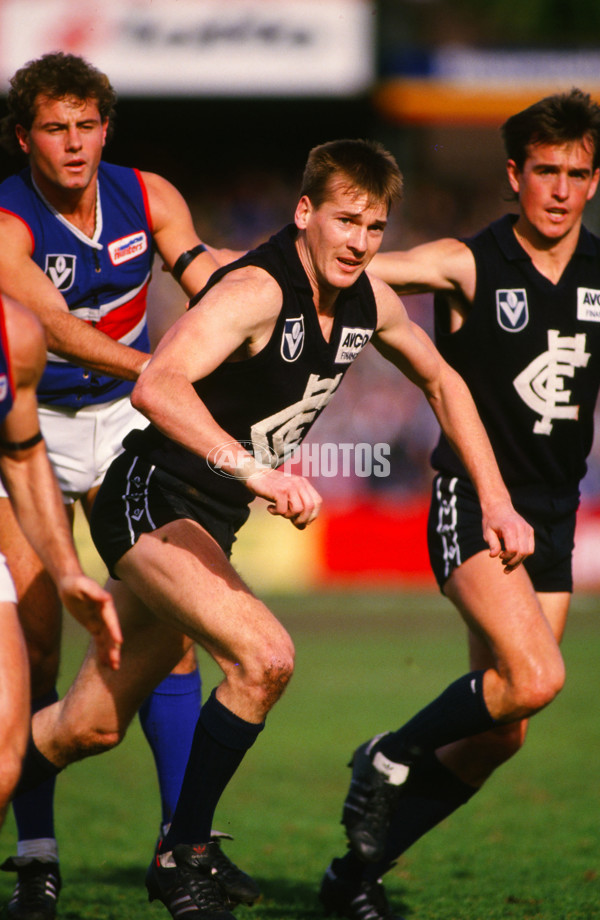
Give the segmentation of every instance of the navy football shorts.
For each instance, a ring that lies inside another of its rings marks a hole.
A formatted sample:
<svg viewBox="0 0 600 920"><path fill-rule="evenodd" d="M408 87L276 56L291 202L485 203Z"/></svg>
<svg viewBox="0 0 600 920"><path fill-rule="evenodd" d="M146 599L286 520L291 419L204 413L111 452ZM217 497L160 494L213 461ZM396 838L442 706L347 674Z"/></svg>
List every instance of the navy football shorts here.
<svg viewBox="0 0 600 920"><path fill-rule="evenodd" d="M148 533L176 519L190 519L199 523L216 541L229 558L236 532L247 521L250 511L248 507L230 506L215 499L125 450L110 466L93 505L89 528L96 547L113 578L115 564L135 543L143 533Z"/></svg>
<svg viewBox="0 0 600 920"><path fill-rule="evenodd" d="M577 508L579 504L579 492L570 488L566 490L535 486L511 489L511 496L515 509L535 530L535 552L523 562L535 590L541 592L573 592L572 559ZM428 544L431 566L441 590L452 571L469 558L480 551L489 549L482 536L482 512L475 490L469 480L437 474L434 478L428 524Z"/></svg>

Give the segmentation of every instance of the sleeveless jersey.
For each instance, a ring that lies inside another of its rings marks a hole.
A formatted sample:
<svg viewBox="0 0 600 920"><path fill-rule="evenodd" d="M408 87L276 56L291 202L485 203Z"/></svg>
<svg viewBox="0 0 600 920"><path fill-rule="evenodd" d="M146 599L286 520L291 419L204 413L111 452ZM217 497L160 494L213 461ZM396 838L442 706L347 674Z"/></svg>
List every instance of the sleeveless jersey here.
<svg viewBox="0 0 600 920"><path fill-rule="evenodd" d="M14 399L14 387L10 367L8 344L5 322L4 307L0 295L0 423L4 421L12 407Z"/></svg>
<svg viewBox="0 0 600 920"><path fill-rule="evenodd" d="M557 285L539 273L511 230L517 216L507 215L465 242L474 254L476 266L476 294L462 329L449 335L447 303L442 295L435 295L436 344L444 357L461 375L469 387L491 441L503 478L509 487L537 484L543 487L576 489L586 470L586 458L592 446L594 410L600 384L600 240L582 227L577 247ZM449 475L466 476L466 471L442 435L431 459L434 467Z"/></svg>
<svg viewBox="0 0 600 920"><path fill-rule="evenodd" d="M0 209L19 217L29 229L33 245L32 258L57 287L74 315L92 324L115 340L145 352L150 350L146 319L146 300L153 256L151 223L145 188L138 170L102 163L98 172L96 222L94 238L88 237L71 224L46 201L34 184L28 168L4 181L0 186ZM48 352L48 361L38 389L39 402L77 409L92 404L101 404L129 394L134 383L89 371Z"/></svg>
<svg viewBox="0 0 600 920"><path fill-rule="evenodd" d="M350 365L370 339L377 325L376 303L370 282L364 273L350 288L339 292L330 343L323 338L313 299L312 289L295 247L296 227L289 225L255 250L213 274L208 284L192 301L191 307L227 272L246 265L258 266L268 272L280 286L283 294L282 308L269 341L259 353L243 361L226 361L193 387L219 425L230 435L274 468L280 465L300 443L337 388ZM244 484L210 467L206 460L188 451L150 426L143 431L130 433L124 440L125 447L186 483L231 505L247 505L253 498Z"/></svg>

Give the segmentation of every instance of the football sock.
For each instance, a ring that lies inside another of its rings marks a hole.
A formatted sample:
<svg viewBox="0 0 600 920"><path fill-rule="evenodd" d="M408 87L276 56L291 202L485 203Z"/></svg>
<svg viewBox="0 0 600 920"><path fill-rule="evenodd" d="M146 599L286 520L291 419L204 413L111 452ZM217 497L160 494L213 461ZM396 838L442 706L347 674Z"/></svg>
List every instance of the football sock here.
<svg viewBox="0 0 600 920"><path fill-rule="evenodd" d="M490 729L495 723L486 706L483 694L483 670L467 673L447 687L441 695L418 713L397 731L383 735L373 746L373 755L379 753L394 763L410 762L425 752L436 750L446 744ZM381 764L375 763L379 770Z"/></svg>
<svg viewBox="0 0 600 920"><path fill-rule="evenodd" d="M470 799L479 789L465 783L439 761L435 754L431 753L424 756L411 770L407 781L402 789L398 805L391 822L384 855L378 864L364 864L364 877L371 881L375 881L388 871L394 861L420 838Z"/></svg>
<svg viewBox="0 0 600 920"><path fill-rule="evenodd" d="M219 702L214 691L202 708L196 729L179 799L170 828L164 840L162 852L170 851L177 843L203 843L210 841L213 816L220 797L242 760L264 726L264 722L258 724L247 722L236 715Z"/></svg>
<svg viewBox="0 0 600 920"><path fill-rule="evenodd" d="M331 869L337 877L347 882L352 890L357 890L363 880L375 882L391 868L397 858L422 836L468 801L479 790L462 781L442 764L433 753L422 757L412 769L400 792L400 798L390 826L384 855L378 863L364 863L351 849L344 857L332 860Z"/></svg>
<svg viewBox="0 0 600 920"><path fill-rule="evenodd" d="M57 771L55 767L48 779L30 790L13 798L13 810L18 832L18 856L49 857L49 843L54 837L54 796ZM54 689L47 694L32 701L32 714L58 701L58 692ZM20 843L27 841L28 847L23 848Z"/></svg>
<svg viewBox="0 0 600 920"><path fill-rule="evenodd" d="M201 677L197 667L193 672L184 674L171 674L159 684L139 708L139 719L154 756L160 790L163 826L171 822L179 795L201 706Z"/></svg>

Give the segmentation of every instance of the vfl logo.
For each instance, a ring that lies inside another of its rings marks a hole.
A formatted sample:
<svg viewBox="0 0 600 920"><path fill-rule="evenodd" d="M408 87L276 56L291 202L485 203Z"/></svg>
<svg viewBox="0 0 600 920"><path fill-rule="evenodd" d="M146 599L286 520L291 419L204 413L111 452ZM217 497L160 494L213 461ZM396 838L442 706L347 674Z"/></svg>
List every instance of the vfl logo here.
<svg viewBox="0 0 600 920"><path fill-rule="evenodd" d="M6 374L0 374L0 401L4 401L6 398L9 390L8 383L8 378Z"/></svg>
<svg viewBox="0 0 600 920"><path fill-rule="evenodd" d="M304 318L302 314L299 318L286 318L281 343L281 354L285 361L290 362L294 362L300 355L302 351L304 342Z"/></svg>
<svg viewBox="0 0 600 920"><path fill-rule="evenodd" d="M75 274L76 256L64 254L47 254L46 259L45 272L57 289L62 292L69 290L73 285L75 278Z"/></svg>
<svg viewBox="0 0 600 920"><path fill-rule="evenodd" d="M368 343L372 335L374 330L370 329L347 327L343 327L341 333L340 342L334 363L350 363L354 361L360 352Z"/></svg>
<svg viewBox="0 0 600 920"><path fill-rule="evenodd" d="M520 396L527 405L542 418L534 423L533 432L537 434L550 434L552 430L552 422L557 419L578 420L579 405L568 405L572 392L564 388L564 377L574 377L576 367L586 367L591 354L585 351L586 333L581 333L571 337L566 336L561 338L558 330L548 330L548 350L532 361L512 382Z"/></svg>
<svg viewBox="0 0 600 920"><path fill-rule="evenodd" d="M522 330L528 323L528 310L527 297L525 289L501 289L496 291L497 316L499 325L505 330L511 332L517 332Z"/></svg>
<svg viewBox="0 0 600 920"><path fill-rule="evenodd" d="M108 244L108 250L111 262L115 266L130 260L147 251L148 247L148 241L145 231L140 231L114 241Z"/></svg>
<svg viewBox="0 0 600 920"><path fill-rule="evenodd" d="M577 288L577 316L578 320L596 322L600 322L600 290L585 288Z"/></svg>

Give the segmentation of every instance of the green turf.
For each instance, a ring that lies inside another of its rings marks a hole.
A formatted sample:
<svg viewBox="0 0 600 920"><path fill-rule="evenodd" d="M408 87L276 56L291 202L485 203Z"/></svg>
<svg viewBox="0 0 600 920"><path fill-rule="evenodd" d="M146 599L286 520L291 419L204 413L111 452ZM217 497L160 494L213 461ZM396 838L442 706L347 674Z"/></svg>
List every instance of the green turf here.
<svg viewBox="0 0 600 920"><path fill-rule="evenodd" d="M226 851L259 881L265 893L260 905L235 911L242 920L311 920L322 916L315 894L322 873L331 857L345 851L339 816L350 773L345 765L354 746L377 731L397 726L466 668L463 631L451 606L434 594L383 594L336 594L268 599L297 642L297 670L289 689L269 717L267 729L247 757L219 807L216 826L236 836ZM564 644L568 683L560 697L534 720L525 749L501 770L470 804L414 846L385 880L395 909L411 920L587 920L600 916L599 776L600 730L597 701L600 648L599 599L582 597L575 602ZM59 914L62 920L167 918L163 905L147 903L143 881L157 829L159 817L155 775L150 755L136 722L120 749L74 766L58 781L57 820L64 881ZM83 632L69 625L63 668L62 687L71 679L82 648ZM14 847L14 826L10 817L3 831L2 854L9 855ZM214 665L201 657L205 690L217 680ZM12 877L1 875L0 900L5 901L11 889Z"/></svg>

